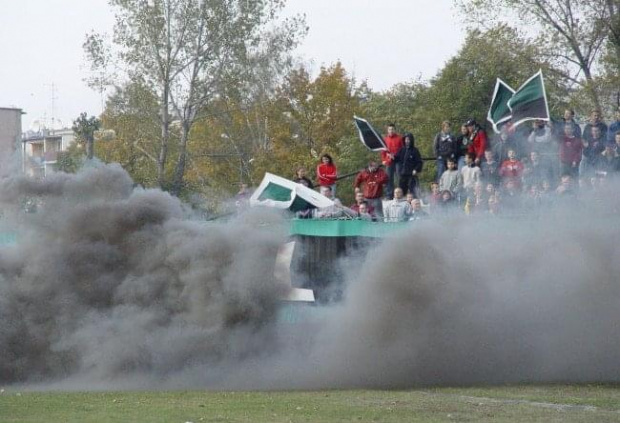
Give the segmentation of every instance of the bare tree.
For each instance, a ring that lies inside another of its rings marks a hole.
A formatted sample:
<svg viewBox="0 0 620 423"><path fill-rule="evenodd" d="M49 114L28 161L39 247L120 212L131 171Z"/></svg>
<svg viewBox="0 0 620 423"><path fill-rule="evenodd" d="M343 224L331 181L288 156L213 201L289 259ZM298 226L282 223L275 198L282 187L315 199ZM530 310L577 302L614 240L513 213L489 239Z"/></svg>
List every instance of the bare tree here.
<svg viewBox="0 0 620 423"><path fill-rule="evenodd" d="M157 163L158 183L163 188L169 188L172 194L178 195L183 188L187 157L187 144L193 124L208 110L209 103L223 92L226 86L242 79L251 63L250 57L267 44L280 46L276 54L287 54L295 44L303 22L297 17L287 20L278 20L278 13L284 6L284 0L110 0L111 5L115 8L116 18L113 41L118 47L120 61L125 64L128 77L143 80L159 99L161 133L158 152L155 156ZM177 157L172 178L167 180L171 135L171 126L174 121L179 130ZM85 48L95 58L97 52L106 50L87 39ZM279 32L272 28L286 28Z"/></svg>
<svg viewBox="0 0 620 423"><path fill-rule="evenodd" d="M593 68L600 55L601 48L609 33L609 29L602 24L597 14L598 10L592 7L593 0L456 0L462 9L477 22L481 23L489 19L490 15L513 24L515 20L526 26L530 26L533 21L541 27L537 40L541 46L546 46L545 51L549 59L564 65L562 76L585 89L595 107L600 107L600 101L595 85ZM617 3L612 0L594 0L594 2L603 2Z"/></svg>

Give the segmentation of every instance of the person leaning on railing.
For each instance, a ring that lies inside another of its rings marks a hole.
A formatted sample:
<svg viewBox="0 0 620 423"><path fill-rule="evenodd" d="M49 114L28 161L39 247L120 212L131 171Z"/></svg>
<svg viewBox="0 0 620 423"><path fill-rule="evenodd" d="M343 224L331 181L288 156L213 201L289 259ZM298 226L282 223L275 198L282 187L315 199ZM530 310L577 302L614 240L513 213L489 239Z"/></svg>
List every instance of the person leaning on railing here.
<svg viewBox="0 0 620 423"><path fill-rule="evenodd" d="M375 215L380 218L383 217L383 209L382 205L383 187L387 184L389 179L387 173L377 165L376 161L370 160L367 168L358 173L354 182L354 188L356 193L362 192L364 198L372 209Z"/></svg>
<svg viewBox="0 0 620 423"><path fill-rule="evenodd" d="M356 218L358 214L347 207L344 207L339 199L334 197L330 186L322 186L320 189L320 193L331 200L332 200L333 204L329 206L320 208L314 210L313 217L321 219L333 219L346 218L351 219Z"/></svg>
<svg viewBox="0 0 620 423"><path fill-rule="evenodd" d="M385 221L388 222L396 222L403 221L407 219L411 213L411 206L406 200L403 195L403 192L401 188L396 188L394 191L394 198L391 200L386 202L384 209Z"/></svg>

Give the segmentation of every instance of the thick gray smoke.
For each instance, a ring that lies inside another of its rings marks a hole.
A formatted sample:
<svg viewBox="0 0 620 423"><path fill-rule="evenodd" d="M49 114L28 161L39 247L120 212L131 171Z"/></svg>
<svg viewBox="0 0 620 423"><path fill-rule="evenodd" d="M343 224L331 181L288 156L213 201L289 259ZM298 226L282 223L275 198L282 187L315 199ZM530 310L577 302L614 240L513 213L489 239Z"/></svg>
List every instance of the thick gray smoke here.
<svg viewBox="0 0 620 423"><path fill-rule="evenodd" d="M285 235L274 216L249 216L226 226L211 225L186 219L181 202L157 190L134 190L131 179L119 166L103 166L88 169L78 175L57 174L41 182L22 178L6 179L0 183L0 201L5 211L5 228L16 233L17 243L0 249L0 383L45 381L50 382L66 379L79 379L84 387L102 385L107 381L128 380L143 375L159 378L190 365L217 362L223 357L247 354L252 350L252 333L273 316L275 303L283 288L273 281L273 261L263 259L274 256ZM15 208L26 196L40 203L36 213L25 213ZM252 219L272 224L261 230Z"/></svg>
<svg viewBox="0 0 620 423"><path fill-rule="evenodd" d="M493 384L527 382L620 382L618 355L620 348L620 255L618 245L620 237L620 204L612 192L599 192L579 200L573 198L539 215L501 218L479 216L412 223L410 230L390 239L386 239L361 262L349 273L346 300L342 305L325 310L313 323L295 326L297 341L286 344L287 352L261 367L247 366L238 378L229 378L229 387L239 386L306 389L363 387L394 388L435 385Z"/></svg>
<svg viewBox="0 0 620 423"><path fill-rule="evenodd" d="M620 350L620 258L618 246L620 218L611 214L577 212L550 216L539 219L478 221L474 218L443 222L425 222L397 239L386 241L365 264L349 290L348 302L341 312L338 328L320 334L319 341L324 347L318 354L327 358L317 372L316 386L341 386L404 387L416 385L494 383L545 381L620 381L618 354Z"/></svg>
<svg viewBox="0 0 620 423"><path fill-rule="evenodd" d="M286 225L275 215L258 212L218 225L189 220L180 202L157 190L134 190L127 174L117 166L87 169L77 176L60 174L39 182L16 178L0 182L0 198L8 228L17 232L17 244L0 248L0 384L38 382L43 386L83 389L176 388L200 387L245 389L367 387L395 388L426 385L554 381L620 381L620 306L620 214L616 193L570 202L534 217L502 218L473 217L413 222L406 232L385 240L369 252L366 260L343 262L347 275L345 301L334 306L310 309L305 321L294 323L277 322L278 299L284 289L272 278L276 249L286 238ZM12 210L26 196L41 200L36 214Z"/></svg>

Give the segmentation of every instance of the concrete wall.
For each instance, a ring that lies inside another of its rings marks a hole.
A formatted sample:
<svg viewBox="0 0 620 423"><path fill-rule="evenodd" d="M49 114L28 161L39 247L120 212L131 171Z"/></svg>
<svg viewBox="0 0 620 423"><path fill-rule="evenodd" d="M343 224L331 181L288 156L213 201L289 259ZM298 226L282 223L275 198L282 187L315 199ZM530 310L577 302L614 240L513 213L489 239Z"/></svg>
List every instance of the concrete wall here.
<svg viewBox="0 0 620 423"><path fill-rule="evenodd" d="M0 160L4 160L17 151L21 152L22 116L22 109L4 108L0 108ZM15 159L19 159L17 155Z"/></svg>

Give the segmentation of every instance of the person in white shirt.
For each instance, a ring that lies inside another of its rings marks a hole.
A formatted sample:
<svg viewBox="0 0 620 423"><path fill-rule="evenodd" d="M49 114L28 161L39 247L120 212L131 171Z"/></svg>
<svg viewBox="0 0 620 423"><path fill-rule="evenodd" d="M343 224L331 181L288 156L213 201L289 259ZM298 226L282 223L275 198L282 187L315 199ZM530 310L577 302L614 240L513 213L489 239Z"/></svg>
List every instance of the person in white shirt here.
<svg viewBox="0 0 620 423"><path fill-rule="evenodd" d="M394 191L394 198L386 203L384 207L384 214L386 222L394 222L403 221L407 219L411 213L411 206L406 200L403 195L403 190L400 188L396 188Z"/></svg>
<svg viewBox="0 0 620 423"><path fill-rule="evenodd" d="M475 166L475 154L468 152L465 157L465 167L461 168L462 184L463 190L468 193L473 191L475 184L480 181L480 176L481 172L479 167Z"/></svg>
<svg viewBox="0 0 620 423"><path fill-rule="evenodd" d="M457 170L457 165L455 159L448 159L447 164L447 170L443 172L439 182L439 192L450 191L454 198L458 192L461 188L462 184L462 177L460 171Z"/></svg>
<svg viewBox="0 0 620 423"><path fill-rule="evenodd" d="M339 199L333 196L331 187L327 186L320 186L320 193L326 197L332 200L334 204L330 206L326 207L319 208L314 210L314 217L318 218L327 219L335 219L347 216L347 217L352 218L356 217L358 214L347 207L344 207Z"/></svg>

